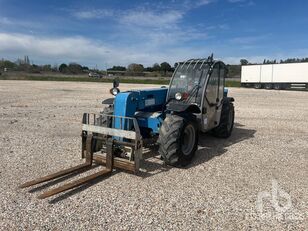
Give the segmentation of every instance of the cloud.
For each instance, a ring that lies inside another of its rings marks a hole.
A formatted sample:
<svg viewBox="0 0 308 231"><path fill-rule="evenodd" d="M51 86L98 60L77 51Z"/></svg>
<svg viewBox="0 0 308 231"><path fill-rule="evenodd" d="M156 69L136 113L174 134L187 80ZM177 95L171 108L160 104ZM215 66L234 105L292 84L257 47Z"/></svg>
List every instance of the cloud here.
<svg viewBox="0 0 308 231"><path fill-rule="evenodd" d="M248 1L246 0L228 0L228 2L233 3L242 3Z"/></svg>
<svg viewBox="0 0 308 231"><path fill-rule="evenodd" d="M172 63L192 56L201 57L208 52L203 52L199 49L186 48L188 42L193 41L200 40L204 43L208 37L207 33L203 30L192 25L185 25L181 23L187 10L171 9L158 10L147 7L141 7L125 11L121 10L110 11L105 9L85 10L68 10L73 17L83 20L99 19L108 18L113 23L112 30L104 38L100 38L100 41L80 36L68 36L49 37L37 35L31 35L27 32L13 33L0 33L0 52L7 57L15 58L26 55L32 57L33 61L39 63L57 60L57 62L70 62L74 61L89 65L102 63L112 65L126 65L133 62L142 63L146 65L151 65L156 62L167 61ZM207 4L211 1L197 1L201 4Z"/></svg>
<svg viewBox="0 0 308 231"><path fill-rule="evenodd" d="M159 44L155 44L151 46L147 46L143 44L138 44L128 47L124 45L120 46L116 46L108 45L99 41L82 37L44 37L25 34L0 33L0 52L3 58L7 58L12 60L28 55L33 62L37 64L55 63L60 64L60 63L77 62L83 65L86 65L92 68L97 64L99 68L105 68L105 64L109 67L115 65L127 65L131 63L141 63L146 66L150 66L157 62L167 61L171 64L191 58L205 57L214 51L215 57L222 60L226 63L233 64L238 64L240 59L244 58L253 63L261 62L265 59L282 59L299 56L307 57L308 50L296 50L286 53L273 53L270 55L265 55L256 56L248 55L228 56L223 49L219 49L214 47L205 48L204 46L195 48L190 46L174 47L165 47L161 48Z"/></svg>
<svg viewBox="0 0 308 231"><path fill-rule="evenodd" d="M248 36L239 37L236 37L230 40L231 43L245 45L249 45L254 44L258 42L263 41L270 39L271 35L272 34L266 34L262 35Z"/></svg>
<svg viewBox="0 0 308 231"><path fill-rule="evenodd" d="M82 37L59 37L53 38L33 36L33 35L22 34L0 33L0 51L3 55L8 54L3 58L9 58L14 59L28 55L36 64L48 63L54 63L56 59L58 64L64 62L78 62L92 67L97 64L102 68L107 64L108 66L117 65L127 65L133 62L141 63L145 65L151 65L156 62L167 61L171 63L191 57L199 57L207 53L203 50L199 49L198 50L186 48L167 49L163 51L159 50L155 47L144 47L142 50L138 45L135 47L127 47L109 46L100 42Z"/></svg>
<svg viewBox="0 0 308 231"><path fill-rule="evenodd" d="M80 19L99 19L108 17L112 17L114 15L114 11L113 10L101 9L96 9L92 10L86 10L76 11L72 11L72 15L77 18Z"/></svg>
<svg viewBox="0 0 308 231"><path fill-rule="evenodd" d="M235 4L239 4L240 7L250 6L254 6L255 4L256 3L252 0L228 0L229 3Z"/></svg>
<svg viewBox="0 0 308 231"><path fill-rule="evenodd" d="M1 17L3 18L0 18L0 25L12 25L13 23L11 20L5 17Z"/></svg>
<svg viewBox="0 0 308 231"><path fill-rule="evenodd" d="M166 10L162 11L150 9L142 8L135 8L137 9L125 10L127 11L121 10L116 11L104 9L86 10L77 11L71 10L71 15L76 18L81 20L98 19L109 18L114 21L122 24L138 26L146 26L163 27L167 27L171 24L177 23L182 19L184 15L184 11L174 10Z"/></svg>
<svg viewBox="0 0 308 231"><path fill-rule="evenodd" d="M194 26L186 26L181 23L185 13L179 11L173 10L160 12L141 9L127 12L126 14L119 17L119 26L118 30L125 33L127 40L131 38L136 41L137 39L142 44L143 48L145 47L153 49L157 49L161 50L167 47L171 47L178 46L185 42L199 40L206 40L208 37L207 33L203 30Z"/></svg>
<svg viewBox="0 0 308 231"><path fill-rule="evenodd" d="M207 26L204 28L209 31L216 30L229 30L230 28L228 24L217 24L213 25Z"/></svg>
<svg viewBox="0 0 308 231"><path fill-rule="evenodd" d="M157 12L148 10L144 10L136 9L123 14L122 15L119 19L121 23L139 26L156 27L169 27L174 24L178 23L183 17L183 12L178 11L174 10L162 12Z"/></svg>
<svg viewBox="0 0 308 231"><path fill-rule="evenodd" d="M182 23L185 16L190 10L212 3L217 0L199 0L195 1L189 0L179 0L181 1L161 2L147 2L135 8L124 10L116 10L112 11L104 9L86 10L79 10L81 11L71 10L71 15L81 20L109 18L113 25L113 31L110 33L116 38L120 38L125 34L126 39L125 43L128 43L133 40L142 42L145 46L152 46L159 44L162 46L167 45L174 45L180 42L192 41L198 39L205 39L208 37L206 31L205 33L206 28L196 28L196 25L186 25L186 23Z"/></svg>
<svg viewBox="0 0 308 231"><path fill-rule="evenodd" d="M5 54L9 54L16 57L21 56L28 54L29 56L36 57L37 60L41 59L46 60L56 59L61 60L68 60L72 61L77 60L84 61L88 58L93 57L102 57L106 56L109 48L102 45L96 44L92 41L81 37L65 37L55 38L39 37L31 35L21 34L0 33L0 52Z"/></svg>
<svg viewBox="0 0 308 231"><path fill-rule="evenodd" d="M215 1L213 0L198 0L200 1L196 1L195 3L197 7L207 5Z"/></svg>
<svg viewBox="0 0 308 231"><path fill-rule="evenodd" d="M173 2L176 3L172 6L175 7L181 8L183 9L190 10L204 6L218 1L219 0L184 0L180 1Z"/></svg>
<svg viewBox="0 0 308 231"><path fill-rule="evenodd" d="M70 11L72 16L79 19L100 19L104 18L117 16L120 21L134 24L139 25L154 25L155 21L159 24L173 23L178 20L183 18L184 14L191 10L199 7L204 6L217 1L218 0L179 0L181 1L161 2L154 2L156 3L149 2L142 4L135 8L124 10L98 9L82 10L70 9Z"/></svg>
<svg viewBox="0 0 308 231"><path fill-rule="evenodd" d="M70 15L80 20L99 20L107 18L113 23L112 30L100 41L80 36L67 36L49 37L37 35L31 35L27 32L17 33L0 33L0 51L4 57L14 59L28 54L35 63L53 62L57 59L57 63L66 62L79 62L86 65L97 65L103 68L107 62L108 66L115 65L126 65L133 62L141 63L145 65L152 65L153 63L166 61L171 63L193 57L201 57L209 53L208 49L193 48L186 45L191 41L195 41L200 40L204 43L208 37L207 33L203 30L192 25L186 25L181 23L186 14L189 10L198 6L203 6L209 4L213 0L207 0L191 1L185 0L180 3L176 2L177 7L165 8L158 8L150 5L146 6L144 5L128 10L89 9L69 10ZM7 24L10 23L8 19L3 21ZM162 4L165 6L170 6L170 4ZM125 34L125 40L122 39Z"/></svg>
<svg viewBox="0 0 308 231"><path fill-rule="evenodd" d="M23 28L23 29L26 28L30 29L31 28L42 28L42 24L39 22L31 22L24 20L20 20L4 17L0 17L0 26L3 28L12 28L17 27L18 29Z"/></svg>
<svg viewBox="0 0 308 231"><path fill-rule="evenodd" d="M208 38L206 28L195 25L190 25L189 22L182 23L187 12L196 8L207 5L216 0L182 0L169 4L161 3L161 7L156 6L158 3L149 2L149 5L144 4L135 8L124 10L115 9L111 10L103 8L99 9L66 9L66 14L68 13L79 20L95 20L99 23L101 19L106 19L110 20L112 26L108 28L108 32L99 40L88 38L81 36L56 36L50 37L46 36L49 30L36 30L34 35L29 33L29 30L12 30L19 33L4 32L0 33L0 52L4 58L16 59L25 55L29 55L34 62L39 64L46 63L78 62L85 65L93 66L98 65L103 69L107 63L108 66L117 65L126 65L133 62L141 63L145 65L151 65L156 62L166 61L172 63L179 61L185 60L186 58L207 56L210 52L207 48L194 47L190 42L196 41L205 44ZM11 27L13 21L9 19L0 19L0 25L5 23L7 27Z"/></svg>

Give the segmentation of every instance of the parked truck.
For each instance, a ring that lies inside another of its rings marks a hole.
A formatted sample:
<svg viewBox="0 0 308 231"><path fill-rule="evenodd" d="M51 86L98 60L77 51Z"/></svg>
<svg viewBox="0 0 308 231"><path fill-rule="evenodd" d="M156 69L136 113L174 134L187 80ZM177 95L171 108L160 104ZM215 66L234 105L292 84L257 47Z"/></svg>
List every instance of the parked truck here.
<svg viewBox="0 0 308 231"><path fill-rule="evenodd" d="M242 86L247 87L253 87L257 89L265 88L266 89L276 89L276 90L293 88L294 89L308 89L308 63L289 63L287 64L274 64L252 65L248 65L242 66L241 77L241 82Z"/></svg>

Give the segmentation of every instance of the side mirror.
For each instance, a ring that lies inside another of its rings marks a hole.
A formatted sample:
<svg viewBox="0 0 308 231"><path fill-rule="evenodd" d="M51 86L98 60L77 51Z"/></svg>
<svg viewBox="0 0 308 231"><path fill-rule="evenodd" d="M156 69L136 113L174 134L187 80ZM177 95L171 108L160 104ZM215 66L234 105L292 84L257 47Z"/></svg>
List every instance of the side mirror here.
<svg viewBox="0 0 308 231"><path fill-rule="evenodd" d="M120 83L119 78L115 78L113 81L113 88L118 88L119 86L119 81Z"/></svg>

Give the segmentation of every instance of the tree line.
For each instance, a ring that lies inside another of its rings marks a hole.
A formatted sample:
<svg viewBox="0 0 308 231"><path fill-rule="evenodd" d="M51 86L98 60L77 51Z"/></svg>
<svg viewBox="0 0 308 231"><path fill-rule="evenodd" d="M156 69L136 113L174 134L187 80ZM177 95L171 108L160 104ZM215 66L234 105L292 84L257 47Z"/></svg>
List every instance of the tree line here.
<svg viewBox="0 0 308 231"><path fill-rule="evenodd" d="M14 62L4 59L0 60L0 72L11 71L22 71L31 73L52 72L56 72L66 74L80 74L84 73L95 72L101 74L112 73L116 75L122 72L124 76L125 75L146 76L171 76L173 71L175 70L176 64L172 66L167 62L155 63L151 66L144 67L142 64L136 63L132 63L127 66L114 66L109 68L105 71L101 71L96 69L90 69L89 67L80 65L80 64L73 62L67 64L63 63L59 65L44 64L46 65L37 65L32 63L27 55L22 59L18 59ZM228 77L239 77L241 72L241 65L258 64L262 64L262 63L251 63L246 59L241 59L239 64L231 65L227 64L228 72ZM278 61L274 59L272 60L264 59L263 64L289 63L295 63L308 62L308 58L289 58L284 60L282 59Z"/></svg>
<svg viewBox="0 0 308 231"><path fill-rule="evenodd" d="M152 72L159 72L165 75L167 75L168 72L172 72L174 71L174 67L172 67L168 62L164 62L160 64L156 63L151 66L147 67L145 67L141 64L133 63L129 64L127 67L123 66L114 66L111 68L107 69L107 71L112 71L116 72L116 71L132 73Z"/></svg>
<svg viewBox="0 0 308 231"><path fill-rule="evenodd" d="M8 60L3 60L5 59L0 60L0 71L23 71L31 73L50 72L58 72L68 74L76 74L87 73L91 71L96 72L101 72L103 75L103 72L95 69L90 69L89 67L78 64L73 62L68 64L64 63L57 65L46 64L44 65L37 65L32 63L27 55L22 59L18 58L15 62ZM158 72L164 74L162 75L167 75L168 72L173 72L174 68L168 62L164 62L160 64L156 63L149 67L145 67L141 64L133 63L129 64L127 67L123 66L114 66L111 68L107 69L107 71L124 72L131 74L135 73L152 72Z"/></svg>
<svg viewBox="0 0 308 231"><path fill-rule="evenodd" d="M18 58L15 62L13 62L9 60L3 60L5 59L0 60L0 72L4 71L22 71L31 73L50 72L58 72L68 74L78 74L82 73L87 72L89 71L89 67L83 66L77 63L73 63L66 64L64 63L59 66L55 64L55 65L48 64L42 65L31 64L30 60L28 56L26 56L22 59Z"/></svg>

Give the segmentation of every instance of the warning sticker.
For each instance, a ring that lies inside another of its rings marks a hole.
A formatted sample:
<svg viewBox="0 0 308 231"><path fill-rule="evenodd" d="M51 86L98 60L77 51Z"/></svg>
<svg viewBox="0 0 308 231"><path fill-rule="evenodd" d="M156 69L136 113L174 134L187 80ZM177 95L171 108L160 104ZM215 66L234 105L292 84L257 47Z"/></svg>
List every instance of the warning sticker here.
<svg viewBox="0 0 308 231"><path fill-rule="evenodd" d="M145 106L150 106L155 105L155 99L153 98L149 99L146 99L145 102Z"/></svg>

